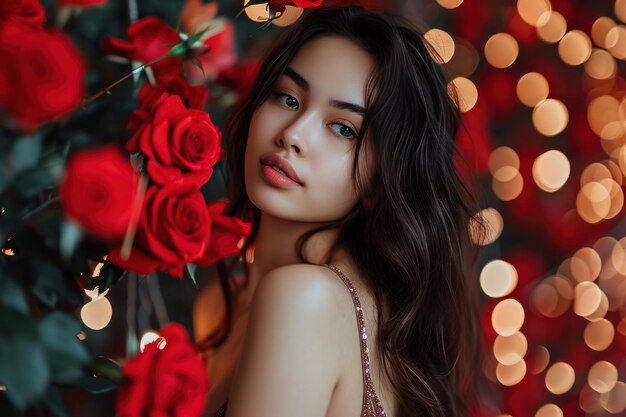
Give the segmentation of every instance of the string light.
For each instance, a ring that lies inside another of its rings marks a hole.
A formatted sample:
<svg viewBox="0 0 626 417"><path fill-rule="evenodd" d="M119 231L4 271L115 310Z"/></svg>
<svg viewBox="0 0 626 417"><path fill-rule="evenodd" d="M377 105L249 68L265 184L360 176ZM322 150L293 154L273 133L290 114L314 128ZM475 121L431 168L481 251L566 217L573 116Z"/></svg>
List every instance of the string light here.
<svg viewBox="0 0 626 417"><path fill-rule="evenodd" d="M109 290L110 289L105 290L102 294L98 294L98 286L93 290L84 290L85 294L92 299L81 308L80 315L83 322L86 326L93 330L100 330L108 325L112 317L112 307L108 299L105 297Z"/></svg>

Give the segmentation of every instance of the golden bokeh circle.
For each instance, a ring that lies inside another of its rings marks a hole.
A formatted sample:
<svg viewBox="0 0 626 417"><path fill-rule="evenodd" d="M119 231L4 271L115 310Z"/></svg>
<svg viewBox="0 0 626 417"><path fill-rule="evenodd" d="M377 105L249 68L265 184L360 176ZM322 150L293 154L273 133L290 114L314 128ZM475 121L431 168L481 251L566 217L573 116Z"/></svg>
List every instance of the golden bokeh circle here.
<svg viewBox="0 0 626 417"><path fill-rule="evenodd" d="M597 351L601 351L605 350L610 346L614 339L615 333L615 329L612 323L608 320L603 318L596 321L588 323L584 331L584 339L587 346L591 349Z"/></svg>
<svg viewBox="0 0 626 417"><path fill-rule="evenodd" d="M521 18L529 25L536 27L546 24L549 17L548 11L549 13L552 9L551 5L548 0L518 0L516 5L517 11Z"/></svg>
<svg viewBox="0 0 626 417"><path fill-rule="evenodd" d="M545 136L554 136L562 132L565 128L569 120L569 116L567 108L564 103L556 99L546 99L538 104L534 109L532 115L533 124L538 132Z"/></svg>
<svg viewBox="0 0 626 417"><path fill-rule="evenodd" d="M466 112L472 109L476 103L478 98L478 91L476 85L472 81L467 78L463 77L457 77L451 81L448 86L449 89L454 88L456 91L458 96L460 109L461 112Z"/></svg>
<svg viewBox="0 0 626 417"><path fill-rule="evenodd" d="M520 160L515 150L509 147L505 146L501 146L493 150L490 154L488 160L488 166L491 173L494 174L502 167L510 166L514 168L515 170L519 170L520 164Z"/></svg>
<svg viewBox="0 0 626 417"><path fill-rule="evenodd" d="M470 236L475 244L483 246L495 242L501 234L504 226L502 217L496 209L492 208L487 208L480 211L476 216L480 218L486 229L483 237L477 232L480 231L477 220L473 217L470 221Z"/></svg>
<svg viewBox="0 0 626 417"><path fill-rule="evenodd" d="M610 17L602 16L596 20L592 26L591 33L592 38L594 43L599 46L603 48L607 48L611 46L611 43L607 44L607 36L610 30L614 28L616 24ZM613 45L617 40L616 38L613 42Z"/></svg>
<svg viewBox="0 0 626 417"><path fill-rule="evenodd" d="M492 189L495 195L500 199L504 201L510 201L518 197L521 193L524 185L522 177L518 170L510 166L505 166L496 171L492 179ZM512 178L503 182L502 178Z"/></svg>
<svg viewBox="0 0 626 417"><path fill-rule="evenodd" d="M598 277L602 267L602 261L600 256L593 248L587 247L583 247L576 251L572 258L571 270L572 276L576 282L593 281ZM577 263L573 262L578 259Z"/></svg>
<svg viewBox="0 0 626 417"><path fill-rule="evenodd" d="M528 348L528 344L525 336L521 332L517 332L510 336L498 336L494 342L493 349L494 356L498 362L504 365L513 365L523 359L526 354Z"/></svg>
<svg viewBox="0 0 626 417"><path fill-rule="evenodd" d="M618 25L611 29L607 34L606 41L609 52L617 59L622 60L626 60L626 26L622 25Z"/></svg>
<svg viewBox="0 0 626 417"><path fill-rule="evenodd" d="M529 372L534 375L537 375L545 370L548 364L549 364L550 356L549 352L546 347L538 344L533 350L529 356L531 365L529 369Z"/></svg>
<svg viewBox="0 0 626 417"><path fill-rule="evenodd" d="M580 316L586 317L594 313L601 305L603 292L594 282L585 281L577 284L574 291L575 295L574 306L574 313Z"/></svg>
<svg viewBox="0 0 626 417"><path fill-rule="evenodd" d="M496 378L502 385L507 386L511 386L515 385L521 381L525 375L527 370L526 364L523 359L512 365L504 365L501 363L497 363L496 370Z"/></svg>
<svg viewBox="0 0 626 417"><path fill-rule="evenodd" d="M515 38L511 34L501 32L493 35L488 39L485 45L484 50L485 57L489 63L496 68L506 68L513 64L517 58L519 53L519 46Z"/></svg>
<svg viewBox="0 0 626 417"><path fill-rule="evenodd" d="M603 408L610 413L614 415L619 415L625 411L626 407L626 383L619 380L610 392L600 395L600 402Z"/></svg>
<svg viewBox="0 0 626 417"><path fill-rule="evenodd" d="M597 223L605 219L611 209L611 204L610 191L600 182L592 181L585 184L578 193L576 201L576 208L579 215L585 222L592 224Z"/></svg>
<svg viewBox="0 0 626 417"><path fill-rule="evenodd" d="M617 18L621 20L622 22L626 23L626 0L615 0L614 7L614 12Z"/></svg>
<svg viewBox="0 0 626 417"><path fill-rule="evenodd" d="M450 61L455 52L455 43L452 37L444 30L434 28L427 31L424 35L424 37L437 53L437 55L431 53L432 58L439 63L446 63Z"/></svg>
<svg viewBox="0 0 626 417"><path fill-rule="evenodd" d="M462 4L463 0L436 0L438 4L442 7L449 9L453 9L456 8Z"/></svg>
<svg viewBox="0 0 626 417"><path fill-rule="evenodd" d="M558 53L564 63L574 66L582 64L589 59L592 49L592 43L588 36L585 32L578 30L572 30L567 32L559 42L558 47Z"/></svg>
<svg viewBox="0 0 626 417"><path fill-rule="evenodd" d="M575 380L575 372L572 366L564 362L558 362L549 367L545 376L545 384L548 390L554 394L563 394L569 391L573 385Z"/></svg>
<svg viewBox="0 0 626 417"><path fill-rule="evenodd" d="M599 136L601 136L603 130L606 125L614 121L619 120L619 112L620 102L614 97L610 95L603 95L593 99L589 104L587 110L587 118L590 128Z"/></svg>
<svg viewBox="0 0 626 417"><path fill-rule="evenodd" d="M613 56L605 50L601 49L594 49L592 52L590 57L584 65L585 71L592 78L603 80L611 78L615 76L617 71L617 65Z"/></svg>
<svg viewBox="0 0 626 417"><path fill-rule="evenodd" d="M563 413L562 411L557 405L550 403L551 404L546 404L539 408L537 412L535 413L535 417L563 417Z"/></svg>
<svg viewBox="0 0 626 417"><path fill-rule="evenodd" d="M581 409L587 413L594 414L600 412L603 408L600 402L600 394L593 390L589 385L585 384L581 390L579 397L579 405Z"/></svg>
<svg viewBox="0 0 626 417"><path fill-rule="evenodd" d="M535 72L529 72L520 78L516 87L517 98L525 105L529 107L534 107L539 103L547 98L549 93L549 85L547 79L542 74Z"/></svg>
<svg viewBox="0 0 626 417"><path fill-rule="evenodd" d="M608 393L614 387L618 380L618 371L614 364L607 361L598 361L590 368L587 379L589 386L597 392L601 393Z"/></svg>
<svg viewBox="0 0 626 417"><path fill-rule="evenodd" d="M532 173L534 180L538 187L547 192L554 192L560 189L565 183L569 177L570 173L570 164L568 158L561 152L557 150L550 150L538 156L533 164Z"/></svg>
<svg viewBox="0 0 626 417"><path fill-rule="evenodd" d="M523 307L517 300L511 298L500 301L494 308L491 319L492 325L497 334L504 336L510 336L519 331L524 322L525 314Z"/></svg>
<svg viewBox="0 0 626 417"><path fill-rule="evenodd" d="M567 30L567 23L563 15L555 11L551 11L543 13L545 14L539 18L546 23L536 28L537 34L545 43L556 43L563 37Z"/></svg>
<svg viewBox="0 0 626 417"><path fill-rule="evenodd" d="M501 297L510 294L516 287L518 280L518 275L516 269L509 263L499 259L495 259L486 264L481 271L480 276L480 284L482 289L485 294L493 298Z"/></svg>
<svg viewBox="0 0 626 417"><path fill-rule="evenodd" d="M86 326L93 330L100 330L107 326L111 320L112 316L112 305L106 297L102 296L102 297L92 299L91 301L87 303L81 308L80 315L83 322Z"/></svg>

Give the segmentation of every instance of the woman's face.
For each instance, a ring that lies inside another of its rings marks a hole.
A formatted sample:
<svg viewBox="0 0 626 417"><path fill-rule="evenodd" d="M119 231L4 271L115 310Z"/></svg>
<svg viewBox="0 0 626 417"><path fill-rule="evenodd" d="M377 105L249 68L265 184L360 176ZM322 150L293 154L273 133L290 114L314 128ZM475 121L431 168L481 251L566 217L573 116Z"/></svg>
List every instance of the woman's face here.
<svg viewBox="0 0 626 417"><path fill-rule="evenodd" d="M248 195L252 203L263 212L287 220L302 222L329 222L342 217L356 204L357 196L352 176L352 169L357 137L362 125L367 80L374 66L373 57L345 37L323 36L312 40L304 45L278 80L267 99L255 112L251 120L245 156L245 182ZM366 158L364 146L359 159ZM360 169L368 170L360 160Z"/></svg>

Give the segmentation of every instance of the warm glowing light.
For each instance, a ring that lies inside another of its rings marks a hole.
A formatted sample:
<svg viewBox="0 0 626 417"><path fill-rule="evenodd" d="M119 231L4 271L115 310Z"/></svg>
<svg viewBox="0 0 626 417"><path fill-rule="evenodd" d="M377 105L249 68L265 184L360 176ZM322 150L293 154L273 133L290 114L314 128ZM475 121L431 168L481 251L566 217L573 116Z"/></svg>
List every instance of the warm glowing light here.
<svg viewBox="0 0 626 417"><path fill-rule="evenodd" d="M601 135L604 127L611 122L619 120L619 109L620 103L615 97L608 95L603 95L592 100L589 104L587 110L587 119L592 130L599 136Z"/></svg>
<svg viewBox="0 0 626 417"><path fill-rule="evenodd" d="M569 391L573 385L575 380L575 373L572 366L564 362L557 362L548 369L545 376L545 383L548 390L554 394L563 394Z"/></svg>
<svg viewBox="0 0 626 417"><path fill-rule="evenodd" d="M451 36L443 30L434 28L424 34L424 37L433 48L437 54L431 54L432 58L439 63L446 63L450 61L455 52L455 43Z"/></svg>
<svg viewBox="0 0 626 417"><path fill-rule="evenodd" d="M489 296L495 298L507 295L513 291L518 281L518 275L516 269L509 263L498 259L488 262L483 268L480 274L480 285L484 292Z"/></svg>
<svg viewBox="0 0 626 417"><path fill-rule="evenodd" d="M280 27L285 27L290 25L294 23L299 19L302 14L304 10L298 7L286 6L285 12L279 17L271 21L273 24Z"/></svg>
<svg viewBox="0 0 626 417"><path fill-rule="evenodd" d="M610 211L611 207L611 198L610 191L600 182L593 181L586 184L581 188L577 196L576 203L576 207L579 214L582 219L591 224L597 223L606 218Z"/></svg>
<svg viewBox="0 0 626 417"><path fill-rule="evenodd" d="M472 109L476 103L478 98L478 91L474 83L470 80L464 77L458 77L453 79L448 86L449 90L453 88L456 90L458 96L459 102L459 107L462 112L466 112Z"/></svg>
<svg viewBox="0 0 626 417"><path fill-rule="evenodd" d="M600 394L595 391L586 384L581 390L579 397L579 402L580 408L584 411L588 413L594 414L602 411L602 406L600 403Z"/></svg>
<svg viewBox="0 0 626 417"><path fill-rule="evenodd" d="M593 322L589 322L585 328L584 333L584 339L587 346L596 351L602 351L608 348L613 341L615 334L615 330L613 324L608 320L603 318Z"/></svg>
<svg viewBox="0 0 626 417"><path fill-rule="evenodd" d="M516 152L511 148L506 146L502 146L497 148L493 150L489 156L488 161L488 166L491 173L494 174L498 170L503 167L507 166L511 166L517 170L519 169L520 165L520 161L518 156Z"/></svg>
<svg viewBox="0 0 626 417"><path fill-rule="evenodd" d="M470 234L474 243L478 245L487 245L495 241L501 235L503 228L503 219L499 212L493 208L487 208L480 211L477 215L482 221L486 229L483 237L481 237L479 233L480 229L476 219L472 218L470 222Z"/></svg>
<svg viewBox="0 0 626 417"><path fill-rule="evenodd" d="M502 363L498 363L496 367L496 375L497 379L502 385L507 386L511 386L515 385L521 381L525 375L527 370L525 361L523 359L512 365L503 365Z"/></svg>
<svg viewBox="0 0 626 417"><path fill-rule="evenodd" d="M609 212L605 215L604 219L610 219L616 216L620 212L623 207L624 201L624 195L620 184L615 181L611 178L606 178L598 182L608 190L610 195L610 207Z"/></svg>
<svg viewBox="0 0 626 417"><path fill-rule="evenodd" d="M594 49L589 59L585 64L585 71L590 77L602 80L611 78L615 76L617 70L617 66L614 57L603 49Z"/></svg>
<svg viewBox="0 0 626 417"><path fill-rule="evenodd" d="M503 365L513 365L519 362L526 355L528 344L524 335L521 332L517 332L510 336L497 336L493 346L494 357Z"/></svg>
<svg viewBox="0 0 626 417"><path fill-rule="evenodd" d="M476 69L480 62L480 57L478 52L474 46L469 42L461 38L455 38L455 47L454 54L450 61L447 63L447 67L451 70L449 72L460 76L469 77Z"/></svg>
<svg viewBox="0 0 626 417"><path fill-rule="evenodd" d="M456 8L462 4L463 0L437 0L437 2L440 6L448 9L452 9Z"/></svg>
<svg viewBox="0 0 626 417"><path fill-rule="evenodd" d="M539 19L546 22L542 25L537 27L537 34L545 43L556 43L563 37L567 29L567 23L563 15L555 11L550 11L541 16Z"/></svg>
<svg viewBox="0 0 626 417"><path fill-rule="evenodd" d="M105 296L108 292L108 288L103 294L98 294L98 288L92 291L85 289L85 293L93 299L81 308L80 315L83 323L88 327L94 330L100 330L108 325L112 317L112 307L109 301Z"/></svg>
<svg viewBox="0 0 626 417"><path fill-rule="evenodd" d="M8 249L1 248L0 250L4 255L9 256L15 256L15 252L11 249L10 248Z"/></svg>
<svg viewBox="0 0 626 417"><path fill-rule="evenodd" d="M625 411L626 407L626 382L618 381L610 392L600 395L600 402L603 408L610 413L615 415L619 415Z"/></svg>
<svg viewBox="0 0 626 417"><path fill-rule="evenodd" d="M549 93L549 85L545 77L539 73L535 72L529 72L520 78L517 84L516 90L518 98L523 104L529 107L534 107L539 103L547 98Z"/></svg>
<svg viewBox="0 0 626 417"><path fill-rule="evenodd" d="M607 361L599 361L594 364L589 371L587 379L589 386L597 392L602 393L608 393L616 385L618 378L618 372L615 366L611 363Z"/></svg>
<svg viewBox="0 0 626 417"><path fill-rule="evenodd" d="M602 266L602 262L599 254L593 249L589 247L584 247L575 252L572 258L571 268L572 276L577 282L590 281L594 281L598 276Z"/></svg>
<svg viewBox="0 0 626 417"><path fill-rule="evenodd" d="M626 23L626 0L615 0L614 8L614 12L617 18Z"/></svg>
<svg viewBox="0 0 626 417"><path fill-rule="evenodd" d="M518 170L510 166L505 166L495 172L492 181L492 189L495 195L500 199L504 201L511 201L520 195L523 188L523 179ZM503 182L502 178L511 178Z"/></svg>
<svg viewBox="0 0 626 417"><path fill-rule="evenodd" d="M599 46L603 48L607 48L614 45L617 41L617 37L613 41L613 45L607 43L607 36L610 30L614 28L616 24L610 17L602 16L595 21L592 27L591 31L591 35L594 43Z"/></svg>
<svg viewBox="0 0 626 417"><path fill-rule="evenodd" d="M607 37L606 43L613 46L608 47L609 52L617 59L622 60L626 60L626 26L620 25L613 28L608 32Z"/></svg>
<svg viewBox="0 0 626 417"><path fill-rule="evenodd" d="M612 178L611 172L607 166L598 162L595 162L588 165L583 171L580 176L580 185L583 186L588 182L599 181L608 178Z"/></svg>
<svg viewBox="0 0 626 417"><path fill-rule="evenodd" d="M270 19L270 12L268 7L268 3L263 3L261 4L256 4L245 7L244 11L250 20L257 22L265 22ZM273 20L272 23L278 26L287 26L295 22L299 18L303 11L303 9L288 5L283 13ZM244 6L246 6L249 0L244 0Z"/></svg>
<svg viewBox="0 0 626 417"><path fill-rule="evenodd" d="M152 331L146 331L141 338L139 344L140 350L142 353L145 349L146 345L147 345L160 339L160 335L156 332Z"/></svg>
<svg viewBox="0 0 626 417"><path fill-rule="evenodd" d="M485 56L488 62L493 66L497 68L506 68L513 64L517 58L519 51L519 46L514 37L506 33L497 33L490 37L486 43L484 49Z"/></svg>
<svg viewBox="0 0 626 417"><path fill-rule="evenodd" d="M518 169L512 166L503 166L494 172L493 177L499 181L504 183L512 181L519 174Z"/></svg>
<svg viewBox="0 0 626 417"><path fill-rule="evenodd" d="M500 301L494 308L491 319L494 330L501 336L510 336L519 331L524 322L525 315L523 307L517 300L511 298Z"/></svg>
<svg viewBox="0 0 626 417"><path fill-rule="evenodd" d="M547 192L553 192L559 190L565 183L569 177L570 171L570 163L566 156L561 152L557 150L550 150L537 157L533 165L532 172L534 180L538 187Z"/></svg>
<svg viewBox="0 0 626 417"><path fill-rule="evenodd" d="M532 115L533 124L539 133L545 136L553 136L562 132L567 125L569 117L568 111L565 105L561 101L554 99L546 99L538 104L534 109Z"/></svg>
<svg viewBox="0 0 626 417"><path fill-rule="evenodd" d="M577 315L585 317L592 314L600 307L602 300L602 292L596 284L592 282L585 281L577 284L574 291L575 295L574 306L574 311Z"/></svg>
<svg viewBox="0 0 626 417"><path fill-rule="evenodd" d="M539 408L537 412L535 413L535 417L563 417L563 412L557 405L549 403L551 404L546 404Z"/></svg>
<svg viewBox="0 0 626 417"><path fill-rule="evenodd" d="M573 297L573 290L569 280L559 275L555 275L545 279L535 287L531 295L531 306L539 313L544 316L553 318L562 315L568 309Z"/></svg>
<svg viewBox="0 0 626 417"><path fill-rule="evenodd" d="M77 338L81 341L85 340L87 338L86 334L82 331L81 331L77 333Z"/></svg>
<svg viewBox="0 0 626 417"><path fill-rule="evenodd" d="M574 66L582 64L589 59L590 55L591 55L592 45L591 41L585 32L578 30L571 30L563 36L558 45L558 53L562 60L567 64Z"/></svg>
<svg viewBox="0 0 626 417"><path fill-rule="evenodd" d="M550 2L547 0L518 0L517 5L517 10L521 18L530 25L535 27L545 25L549 17L549 13L552 8Z"/></svg>
<svg viewBox="0 0 626 417"><path fill-rule="evenodd" d="M550 357L549 351L544 346L540 345L535 348L529 356L530 363L529 368L529 372L534 375L536 375L544 371L549 363Z"/></svg>

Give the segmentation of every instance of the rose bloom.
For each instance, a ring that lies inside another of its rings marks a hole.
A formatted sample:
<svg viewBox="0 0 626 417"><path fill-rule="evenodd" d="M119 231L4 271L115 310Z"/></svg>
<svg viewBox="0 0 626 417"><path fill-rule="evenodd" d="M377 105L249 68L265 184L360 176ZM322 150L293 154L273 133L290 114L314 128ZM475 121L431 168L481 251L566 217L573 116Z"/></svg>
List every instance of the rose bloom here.
<svg viewBox="0 0 626 417"><path fill-rule="evenodd" d="M13 22L6 22L0 26L0 55L3 63L0 67L0 105L12 118L19 128L26 132L32 132L44 123L67 115L79 106L84 95L84 80L86 72L86 66L83 58L73 45L68 37L59 31L34 29L26 25Z"/></svg>
<svg viewBox="0 0 626 417"><path fill-rule="evenodd" d="M137 188L138 176L132 169L129 157L113 144L100 148L77 151L68 160L63 178L60 185L60 199L67 216L81 225L87 232L104 240L118 240L124 237L130 221Z"/></svg>
<svg viewBox="0 0 626 417"><path fill-rule="evenodd" d="M46 18L44 9L39 0L4 0L0 2L0 24L2 24L10 21L24 24L36 28L40 28L44 25Z"/></svg>
<svg viewBox="0 0 626 417"><path fill-rule="evenodd" d="M172 184L162 187L150 186L146 192L144 199L144 209L141 215L133 247L129 259L122 259L119 246L109 254L109 259L119 267L144 275L156 271L164 272L174 277L182 278L184 266L188 263L193 262L202 257L206 250L210 240L211 222L202 193L189 184Z"/></svg>
<svg viewBox="0 0 626 417"><path fill-rule="evenodd" d="M213 264L219 260L229 256L237 255L241 250L240 246L250 233L251 229L251 224L243 221L235 217L228 216L223 213L228 201L219 201L210 204L206 207L211 218L211 237L210 242L202 258L194 262L201 266Z"/></svg>
<svg viewBox="0 0 626 417"><path fill-rule="evenodd" d="M237 92L239 101L248 95L257 76L260 66L260 62L255 59L249 59L235 66L230 67L221 71L216 80L217 83L229 89Z"/></svg>
<svg viewBox="0 0 626 417"><path fill-rule="evenodd" d="M127 362L121 369L127 381L118 389L116 401L117 415L121 417L163 417L199 417L204 411L209 386L206 367L196 347L190 343L186 330L178 323L170 323L161 330L161 338L147 345L144 351Z"/></svg>
<svg viewBox="0 0 626 417"><path fill-rule="evenodd" d="M212 173L212 167L219 159L221 148L221 135L219 131L211 121L208 113L198 110L185 108L179 96L164 93L152 105L150 119L145 121L125 146L131 153L142 152L148 159L146 166L151 180L157 184L164 185L175 183L193 184L197 189L207 182Z"/></svg>
<svg viewBox="0 0 626 417"><path fill-rule="evenodd" d="M184 79L177 77L174 77L164 80L153 86L149 83L145 83L140 90L137 97L140 104L140 108L132 112L129 118L128 129L135 130L149 118L153 106L164 93L171 95L178 95L186 108L193 109L202 110L209 94L208 89L203 85L190 86Z"/></svg>

